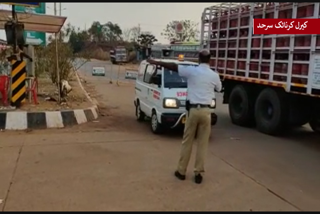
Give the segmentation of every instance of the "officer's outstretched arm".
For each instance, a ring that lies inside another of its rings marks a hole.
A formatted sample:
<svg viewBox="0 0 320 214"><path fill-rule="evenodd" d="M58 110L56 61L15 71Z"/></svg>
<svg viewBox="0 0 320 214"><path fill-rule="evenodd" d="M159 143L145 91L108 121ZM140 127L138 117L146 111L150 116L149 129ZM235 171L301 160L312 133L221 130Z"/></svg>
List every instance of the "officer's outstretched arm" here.
<svg viewBox="0 0 320 214"><path fill-rule="evenodd" d="M179 65L178 66L178 72L181 77L183 77L188 78L194 74L195 74L194 69L194 67L193 66Z"/></svg>
<svg viewBox="0 0 320 214"><path fill-rule="evenodd" d="M148 63L163 67L169 70L176 72L178 72L178 65L175 63L168 63L159 61L151 60L153 59L148 59L147 61Z"/></svg>

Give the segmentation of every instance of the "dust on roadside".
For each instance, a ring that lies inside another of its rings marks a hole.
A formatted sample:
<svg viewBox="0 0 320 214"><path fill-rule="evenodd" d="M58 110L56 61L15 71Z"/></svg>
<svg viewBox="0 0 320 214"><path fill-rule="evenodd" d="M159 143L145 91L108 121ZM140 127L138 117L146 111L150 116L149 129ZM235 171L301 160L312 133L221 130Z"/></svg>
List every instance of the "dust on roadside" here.
<svg viewBox="0 0 320 214"><path fill-rule="evenodd" d="M72 91L68 95L66 103L59 104L53 100L49 100L51 101L45 100L49 97L57 98L57 93L58 91L56 85L52 83L51 79L47 77L39 77L38 80L38 100L39 104L34 104L33 100L30 102L27 101L20 109L17 109L17 111L27 111L31 112L40 111L55 111L64 110L79 109L83 109L88 108L92 106L91 102L87 99L84 93L75 77L73 77L69 82L70 86L72 87Z"/></svg>
<svg viewBox="0 0 320 214"><path fill-rule="evenodd" d="M90 96L98 102L99 114L99 118L95 121L84 124L72 128L75 129L82 130L93 129L97 131L101 130L108 131L121 131L126 132L134 130L137 125L134 114L134 107L133 103L134 93L134 83L121 83L118 85L114 83L112 85L108 82L98 83L96 81L94 86L93 81L88 78L84 77L80 75L81 80L83 86Z"/></svg>
<svg viewBox="0 0 320 214"><path fill-rule="evenodd" d="M129 63L124 66L126 69L135 70L133 71L138 71L139 65L140 64L135 64Z"/></svg>

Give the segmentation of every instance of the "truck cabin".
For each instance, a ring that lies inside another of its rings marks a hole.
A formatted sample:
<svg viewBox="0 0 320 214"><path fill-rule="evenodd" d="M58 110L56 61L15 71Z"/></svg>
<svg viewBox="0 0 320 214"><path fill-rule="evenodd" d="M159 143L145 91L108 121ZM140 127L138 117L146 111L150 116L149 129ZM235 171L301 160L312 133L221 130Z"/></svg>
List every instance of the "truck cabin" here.
<svg viewBox="0 0 320 214"><path fill-rule="evenodd" d="M126 55L127 52L125 48L116 48L115 50L115 54L118 55Z"/></svg>

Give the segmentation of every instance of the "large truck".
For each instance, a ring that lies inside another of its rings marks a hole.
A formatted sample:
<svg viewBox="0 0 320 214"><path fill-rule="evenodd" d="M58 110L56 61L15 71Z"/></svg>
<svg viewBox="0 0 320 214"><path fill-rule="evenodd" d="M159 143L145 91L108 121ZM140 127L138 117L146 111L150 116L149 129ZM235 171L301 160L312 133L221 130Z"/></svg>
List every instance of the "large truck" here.
<svg viewBox="0 0 320 214"><path fill-rule="evenodd" d="M116 47L111 49L109 53L110 55L110 59L112 63L112 64L125 63L127 62L127 54L128 56L126 48L123 46L116 46Z"/></svg>
<svg viewBox="0 0 320 214"><path fill-rule="evenodd" d="M291 2L275 3L268 3L221 3L205 9L202 15L201 34L201 43L204 48L209 48L212 56L210 66L219 73L223 84L223 103L228 105L230 118L233 123L240 126L256 126L257 130L263 133L271 135L281 134L286 129L304 125L308 123L315 132L320 132L320 35L253 35L253 18L319 18L319 9L320 3L295 3Z"/></svg>

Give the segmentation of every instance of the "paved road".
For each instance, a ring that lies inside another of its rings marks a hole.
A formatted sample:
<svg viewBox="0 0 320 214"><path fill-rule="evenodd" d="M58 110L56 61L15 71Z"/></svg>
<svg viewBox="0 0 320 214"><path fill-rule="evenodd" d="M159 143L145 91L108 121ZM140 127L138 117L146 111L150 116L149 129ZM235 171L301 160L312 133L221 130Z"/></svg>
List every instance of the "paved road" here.
<svg viewBox="0 0 320 214"><path fill-rule="evenodd" d="M85 62L79 59L75 63L77 68L78 67L81 65L84 65L80 68L83 70L88 71L84 74L91 76L91 74L93 67L104 67L106 72L106 74L105 78L106 78L113 81L119 80L127 82L132 82L132 80L126 80L125 77L125 73L126 69L124 65L114 65L109 61L107 62L103 61L93 60L89 63L82 64ZM101 80L101 78L95 80L97 80L97 81ZM128 68L127 68L127 69L131 70Z"/></svg>
<svg viewBox="0 0 320 214"><path fill-rule="evenodd" d="M94 63L84 66L83 74L89 82L93 83L99 94L98 98L102 105L101 109L103 116L95 122L62 130L49 130L17 133L6 132L1 134L0 147L0 199L4 200L0 206L2 210L66 210L107 211L127 210L136 211L157 210L168 211L172 210L185 211L252 211L266 210L271 211L320 210L320 154L319 139L307 127L293 132L282 138L275 138L258 133L254 130L233 126L228 119L226 106L220 104L218 108L219 122L213 129L207 161L207 171L203 185L197 185L192 182L192 159L187 180L182 182L175 179L172 174L176 166L181 139L181 134L170 134L163 136L156 136L150 133L148 122L141 124L135 121L133 104L134 88L133 84L110 84L107 77L91 77L89 69Z"/></svg>

